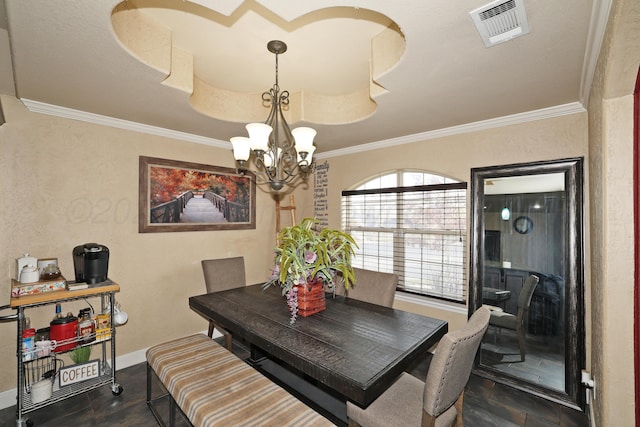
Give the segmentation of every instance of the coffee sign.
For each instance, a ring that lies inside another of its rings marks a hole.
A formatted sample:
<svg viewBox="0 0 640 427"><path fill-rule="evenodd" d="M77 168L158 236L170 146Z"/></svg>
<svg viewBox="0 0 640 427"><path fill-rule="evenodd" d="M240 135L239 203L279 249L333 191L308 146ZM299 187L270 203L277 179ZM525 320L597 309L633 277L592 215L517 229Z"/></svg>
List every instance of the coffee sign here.
<svg viewBox="0 0 640 427"><path fill-rule="evenodd" d="M90 379L100 377L100 369L99 360L94 360L86 363L71 365L73 366L65 367L60 369L59 377L60 385L61 387L84 381Z"/></svg>

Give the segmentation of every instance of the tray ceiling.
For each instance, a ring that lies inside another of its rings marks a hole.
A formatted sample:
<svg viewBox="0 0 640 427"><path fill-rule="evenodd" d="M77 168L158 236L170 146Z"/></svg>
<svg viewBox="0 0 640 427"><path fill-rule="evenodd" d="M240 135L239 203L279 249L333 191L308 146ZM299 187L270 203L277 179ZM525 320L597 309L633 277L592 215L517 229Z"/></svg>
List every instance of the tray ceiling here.
<svg viewBox="0 0 640 427"><path fill-rule="evenodd" d="M198 138L202 142L225 147L230 136L246 134L243 123L266 118L267 109L261 106L260 93L271 88L274 80L274 56L265 48L269 39L285 40L290 49L279 57L280 87L292 93L290 117L291 126L309 125L317 129L317 153L407 138L496 119L547 111L549 115L580 111L586 100L601 35L589 26L606 22L607 0L547 2L524 0L529 34L486 48L469 13L488 2L467 0L454 2L444 0L391 2L387 0L350 1L218 0L179 1L165 0L91 1L5 0L6 16L0 16L0 93L16 95L34 110L60 109L162 129Z"/></svg>

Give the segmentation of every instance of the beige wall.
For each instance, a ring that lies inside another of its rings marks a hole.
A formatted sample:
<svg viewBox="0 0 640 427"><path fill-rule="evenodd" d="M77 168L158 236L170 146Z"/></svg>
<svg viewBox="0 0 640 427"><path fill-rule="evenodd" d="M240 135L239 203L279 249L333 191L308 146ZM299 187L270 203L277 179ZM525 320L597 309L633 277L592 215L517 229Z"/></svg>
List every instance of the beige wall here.
<svg viewBox="0 0 640 427"><path fill-rule="evenodd" d="M470 183L470 169L477 167L585 156L587 155L587 114L583 113L495 129L441 138L381 149L369 152L328 158L329 166L329 194L328 198L330 226L340 227L341 190L348 189L374 175L402 168L430 171ZM403 301L396 301L394 307L446 319L451 322L450 329L458 328L466 322L466 316L448 311L433 309ZM305 193L302 205L307 216L313 215L313 202L311 194Z"/></svg>
<svg viewBox="0 0 640 427"><path fill-rule="evenodd" d="M16 258L26 251L37 257L58 257L63 274L70 279L74 277L71 253L74 246L89 242L105 244L110 250L109 276L122 286L117 299L129 315L129 323L117 330L117 354L121 355L145 348L161 341L187 333L206 330L207 323L188 308L187 297L205 292L200 259L244 255L248 282L253 283L266 280L271 265L274 240L274 203L267 194L257 190L257 225L255 230L158 233L138 234L138 160L140 155L234 167L231 151L75 121L29 112L16 98L3 96L2 101L7 123L0 127L0 180L2 200L0 204L0 305L9 304L10 284ZM15 388L15 323L0 323L0 360L11 362L0 364L0 391ZM34 327L45 327L53 316L54 307L47 306L29 312ZM64 303L62 310L77 313L79 304Z"/></svg>
<svg viewBox="0 0 640 427"><path fill-rule="evenodd" d="M594 79L589 106L589 136L591 201L590 208L592 219L590 226L592 239L591 251L592 299L593 303L590 307L593 325L591 341L600 345L593 345L591 366L596 383L596 397L592 406L594 426L635 426L634 363L633 329L635 320L634 314L633 169L633 94L640 61L640 5L637 1L623 0L614 3Z"/></svg>
<svg viewBox="0 0 640 427"><path fill-rule="evenodd" d="M247 264L247 280L251 282L263 281L271 265L273 240L273 201L258 190L257 230L208 232L137 234L138 156L145 155L233 167L230 153L224 150L28 112L16 98L2 96L7 123L0 127L0 219L0 305L9 303L9 284L16 257L26 250L39 257L58 256L64 274L72 276L71 248L93 240L111 248L110 276L123 285L118 299L131 316L128 324L118 330L118 355L126 354L171 337L205 329L206 323L188 309L187 297L205 291L199 264L200 259L244 254ZM340 191L380 172L403 168L428 170L469 182L470 168L484 166L581 156L587 157L585 207L587 367L594 372L598 389L592 409L596 426L618 426L634 424L633 359L633 319L632 164L633 89L640 59L640 18L638 1L615 1L589 105L589 114L580 114L414 143L362 153L328 158L330 226L340 227ZM12 362L0 364L0 392L15 387L15 324L0 324L0 359ZM453 330L465 321L463 316L406 303L395 303L398 308L434 315L451 321ZM299 218L313 215L313 192L300 189L295 192ZM53 309L46 306L34 319L35 326L47 325ZM67 307L77 312L77 305Z"/></svg>
<svg viewBox="0 0 640 427"><path fill-rule="evenodd" d="M0 159L3 202L0 230L3 241L0 251L0 275L5 278L0 285L0 304L8 304L9 284L16 257L26 250L38 257L57 257L66 276L73 276L71 249L76 245L92 241L107 245L111 251L110 276L121 284L123 290L116 298L130 314L130 322L118 330L117 354L121 355L143 349L154 343L189 332L204 330L206 323L188 309L187 298L205 291L199 261L204 258L244 255L247 262L247 280L252 283L263 280L268 273L272 259L274 215L273 202L269 196L258 190L257 230L141 234L137 233L138 157L142 155L233 167L230 152L210 147L28 112L17 99L4 96L2 100L8 122L0 130L3 154ZM580 156L586 155L586 114L578 114L497 129L470 133L329 159L329 213L331 226L340 227L340 191L380 172L401 168L429 170L468 182L473 167ZM434 315L450 321L452 330L464 323L465 316L444 311L430 311L414 304L397 302L398 308ZM0 358L14 360L15 329L13 324L0 324L0 336L7 345L0 348ZM298 218L313 215L312 191L301 189L295 192ZM15 370L11 363L0 366L0 391L15 388ZM44 307L32 314L34 326L47 326L53 307ZM67 304L62 310L77 312L79 304Z"/></svg>

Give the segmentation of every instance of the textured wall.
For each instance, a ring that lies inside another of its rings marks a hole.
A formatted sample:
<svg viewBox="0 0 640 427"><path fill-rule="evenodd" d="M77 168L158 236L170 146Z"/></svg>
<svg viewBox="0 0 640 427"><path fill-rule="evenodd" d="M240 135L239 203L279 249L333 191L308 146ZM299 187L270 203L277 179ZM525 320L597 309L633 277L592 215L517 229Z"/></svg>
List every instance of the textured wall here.
<svg viewBox="0 0 640 427"><path fill-rule="evenodd" d="M400 168L430 171L470 183L470 169L477 167L585 156L587 155L587 125L585 113L544 120L500 128L441 138L356 154L328 158L329 166L329 184L328 197L330 226L340 227L341 190L349 189L375 175ZM439 311L431 311L413 304L402 302L395 305L400 308L434 315L453 322L452 326L465 324L466 317ZM310 194L305 194L303 205L308 216L313 214L313 201Z"/></svg>
<svg viewBox="0 0 640 427"><path fill-rule="evenodd" d="M589 137L591 201L591 248L592 304L589 308L592 322L592 342L602 344L593 347L591 365L597 388L596 397L592 404L593 424L599 426L635 426L633 326L636 320L633 315L634 286L632 273L634 269L633 232L633 94L640 61L640 4L636 1L625 0L614 2L593 83L589 105Z"/></svg>
<svg viewBox="0 0 640 427"><path fill-rule="evenodd" d="M8 302L9 284L15 260L25 249L40 257L58 256L64 274L72 275L71 249L76 245L91 241L107 244L112 252L110 275L123 285L118 299L130 315L129 323L118 330L118 356L142 349L161 340L205 328L205 322L187 308L187 297L204 291L199 263L200 259L243 254L247 259L247 278L250 283L264 280L271 264L273 239L273 203L268 195L258 190L257 230L238 231L137 234L138 156L143 155L228 166L233 166L230 153L223 150L27 112L17 99L4 96L2 100L8 122L0 128L3 154L0 158L1 190L6 203L0 204L1 218L0 274L5 280L0 285L0 305ZM500 164L553 159L586 155L586 113L443 138L329 159L329 210L331 226L340 227L340 191L378 173L402 167L433 171L466 181L470 180L470 168ZM299 218L313 215L312 192L301 189L295 192ZM0 366L0 391L15 388L15 368L11 363ZM464 323L465 317L445 312L425 311L451 321L452 330ZM46 325L52 315L52 307L46 307L32 318L35 326ZM0 338L6 343L15 342L14 324L0 325ZM12 344L0 348L0 358L14 361L15 353ZM425 312L420 306L404 303L397 306L412 311ZM78 306L70 305L62 310L77 312Z"/></svg>
<svg viewBox="0 0 640 427"><path fill-rule="evenodd" d="M245 255L248 282L255 283L265 280L271 267L274 241L274 204L269 195L257 190L257 226L256 230L155 233L138 234L138 158L142 155L229 167L234 167L231 151L154 136L28 112L16 98L3 96L2 101L8 123L0 127L0 192L3 201L0 205L0 305L9 304L9 288L16 258L26 251L37 257L58 257L63 274L73 279L72 248L79 244L96 242L108 245L111 255L108 276L120 283L122 291L116 297L130 316L128 324L118 329L117 355L121 355L136 351L170 338L206 329L207 323L188 308L188 297L206 292L199 260L210 258ZM0 391L15 388L15 323L0 324L0 360L11 362L0 364ZM34 328L47 326L54 312L52 305L29 312ZM80 304L65 303L62 310L77 313Z"/></svg>

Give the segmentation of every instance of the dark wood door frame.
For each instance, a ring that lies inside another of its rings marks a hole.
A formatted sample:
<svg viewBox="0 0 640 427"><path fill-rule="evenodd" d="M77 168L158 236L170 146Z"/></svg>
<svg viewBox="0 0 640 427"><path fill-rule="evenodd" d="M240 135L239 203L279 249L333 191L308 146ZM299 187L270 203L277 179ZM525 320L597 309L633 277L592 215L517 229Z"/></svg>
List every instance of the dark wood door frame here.
<svg viewBox="0 0 640 427"><path fill-rule="evenodd" d="M640 69L639 69L634 92L634 147L633 151L634 165L634 261L635 265L634 274L634 359L635 397L635 423L636 427L640 427L640 379L639 375L640 371L640 147L638 146L640 143Z"/></svg>

